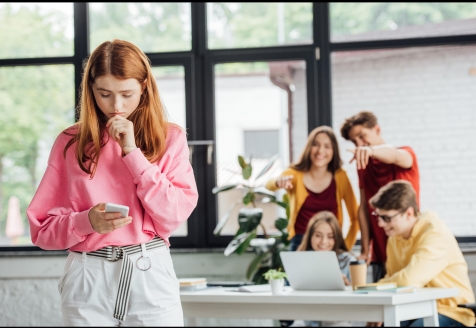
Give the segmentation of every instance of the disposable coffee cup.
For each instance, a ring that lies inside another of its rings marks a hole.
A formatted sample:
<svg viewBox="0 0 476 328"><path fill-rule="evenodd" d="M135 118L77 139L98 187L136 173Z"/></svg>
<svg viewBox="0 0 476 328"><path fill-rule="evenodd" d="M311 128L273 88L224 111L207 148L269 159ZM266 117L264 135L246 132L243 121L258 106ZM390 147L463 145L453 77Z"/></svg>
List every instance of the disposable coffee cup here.
<svg viewBox="0 0 476 328"><path fill-rule="evenodd" d="M350 262L350 267L349 265L350 272L350 276L353 289L354 291L356 288L356 286L362 285L366 284L367 276L367 265L365 260L356 260L358 261L354 261Z"/></svg>

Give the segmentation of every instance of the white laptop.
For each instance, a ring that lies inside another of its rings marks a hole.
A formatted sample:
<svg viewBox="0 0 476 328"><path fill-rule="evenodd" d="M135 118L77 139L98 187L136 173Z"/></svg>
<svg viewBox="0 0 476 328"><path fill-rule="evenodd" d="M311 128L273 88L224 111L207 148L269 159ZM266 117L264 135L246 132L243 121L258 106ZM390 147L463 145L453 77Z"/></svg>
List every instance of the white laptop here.
<svg viewBox="0 0 476 328"><path fill-rule="evenodd" d="M283 250L280 254L283 265L288 277L287 278L291 286L295 290L345 290L345 287L335 251L298 251L292 252Z"/></svg>

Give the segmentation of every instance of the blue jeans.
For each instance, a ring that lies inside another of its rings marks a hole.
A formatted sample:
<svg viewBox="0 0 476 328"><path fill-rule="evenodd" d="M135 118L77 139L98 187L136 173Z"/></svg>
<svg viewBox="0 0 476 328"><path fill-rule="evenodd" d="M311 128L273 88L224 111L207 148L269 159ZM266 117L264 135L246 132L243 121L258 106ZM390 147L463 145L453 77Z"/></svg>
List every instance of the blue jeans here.
<svg viewBox="0 0 476 328"><path fill-rule="evenodd" d="M441 314L438 314L439 324L440 327L465 327L463 324L455 320ZM423 327L423 320L422 318L414 320L402 321L400 324L401 327Z"/></svg>
<svg viewBox="0 0 476 328"><path fill-rule="evenodd" d="M303 235L301 234L297 234L291 239L290 244L290 251L296 251L300 244L301 244L303 237Z"/></svg>

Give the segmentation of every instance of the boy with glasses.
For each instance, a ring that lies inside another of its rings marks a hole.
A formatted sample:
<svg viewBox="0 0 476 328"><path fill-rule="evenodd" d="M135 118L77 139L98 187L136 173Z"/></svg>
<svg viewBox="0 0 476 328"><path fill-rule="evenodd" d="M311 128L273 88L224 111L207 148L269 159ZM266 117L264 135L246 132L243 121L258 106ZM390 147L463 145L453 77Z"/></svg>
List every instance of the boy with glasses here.
<svg viewBox="0 0 476 328"><path fill-rule="evenodd" d="M399 286L454 288L459 288L459 295L455 297L437 300L438 313L440 326L474 326L475 318L473 311L463 308L458 308L458 304L474 302L474 297L468 274L468 267L456 240L444 222L433 212L419 213L415 191L409 182L402 180L396 180L383 187L370 199L370 203L375 209L375 220L388 237L387 249L386 276L378 282L394 282ZM401 322L401 326L423 326L423 319ZM372 323L371 326L379 326L380 323Z"/></svg>
<svg viewBox="0 0 476 328"><path fill-rule="evenodd" d="M363 111L347 119L341 127L341 134L344 139L352 141L357 148L350 150L355 155L351 161L356 161L358 171L360 192L360 204L358 215L361 233L361 254L359 259L364 259L371 264L374 282L385 276L386 247L387 237L383 230L379 228L375 219L372 214L373 210L368 203L369 199L376 194L381 187L394 180L403 179L411 182L416 192L417 204L419 200L419 173L416 155L411 147L395 147L385 143L381 134L381 130L376 117L373 113Z"/></svg>

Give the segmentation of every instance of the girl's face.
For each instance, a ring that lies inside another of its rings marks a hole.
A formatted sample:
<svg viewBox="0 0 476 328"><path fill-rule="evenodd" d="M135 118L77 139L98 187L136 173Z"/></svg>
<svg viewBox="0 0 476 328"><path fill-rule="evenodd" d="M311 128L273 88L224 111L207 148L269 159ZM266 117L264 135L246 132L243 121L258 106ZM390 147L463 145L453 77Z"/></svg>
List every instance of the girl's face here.
<svg viewBox="0 0 476 328"><path fill-rule="evenodd" d="M310 155L313 166L318 167L327 167L330 162L332 161L333 157L333 149L331 140L326 133L318 133L315 137L312 145Z"/></svg>
<svg viewBox="0 0 476 328"><path fill-rule="evenodd" d="M329 251L333 250L335 244L334 233L330 225L326 222L322 222L314 229L314 233L311 237L311 246L314 251Z"/></svg>
<svg viewBox="0 0 476 328"><path fill-rule="evenodd" d="M132 114L138 106L145 86L145 81L142 86L137 79L132 78L128 79L118 79L111 74L97 78L92 86L93 91L96 102L103 114L109 119L117 115L119 115L126 118Z"/></svg>

